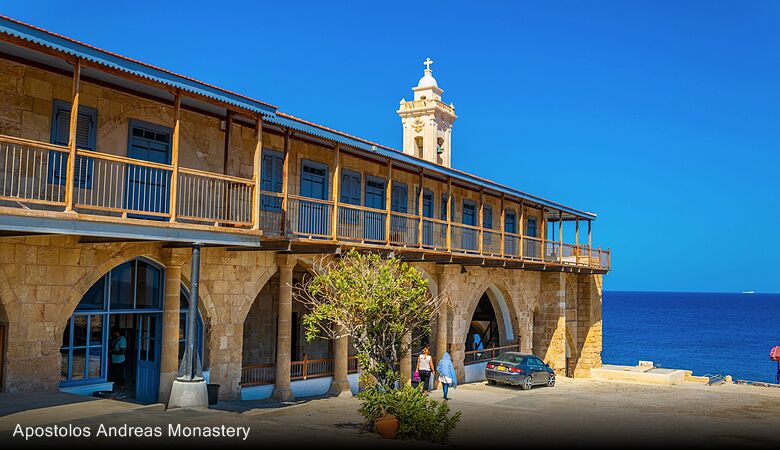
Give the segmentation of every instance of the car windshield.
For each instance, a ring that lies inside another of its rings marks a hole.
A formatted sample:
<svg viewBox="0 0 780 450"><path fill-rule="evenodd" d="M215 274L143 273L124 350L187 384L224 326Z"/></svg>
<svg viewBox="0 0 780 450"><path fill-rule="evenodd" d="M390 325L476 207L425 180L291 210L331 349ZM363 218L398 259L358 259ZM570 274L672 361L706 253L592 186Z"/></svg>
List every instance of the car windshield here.
<svg viewBox="0 0 780 450"><path fill-rule="evenodd" d="M505 362L513 364L519 364L523 362L524 357L520 355L509 353L505 353L498 356L495 360L501 362Z"/></svg>

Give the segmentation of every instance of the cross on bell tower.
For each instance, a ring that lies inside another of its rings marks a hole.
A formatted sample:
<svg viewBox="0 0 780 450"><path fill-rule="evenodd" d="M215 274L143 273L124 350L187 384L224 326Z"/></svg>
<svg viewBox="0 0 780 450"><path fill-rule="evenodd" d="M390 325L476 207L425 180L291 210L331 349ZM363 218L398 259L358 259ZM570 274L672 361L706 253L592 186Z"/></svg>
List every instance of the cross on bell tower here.
<svg viewBox="0 0 780 450"><path fill-rule="evenodd" d="M439 88L430 68L434 61L427 57L423 63L425 67L423 76L419 81L417 86L413 88L414 99L409 101L402 99L398 113L402 120L403 132L403 152L447 167L451 167L451 135L452 125L456 117L452 103L448 105L441 100L443 90Z"/></svg>

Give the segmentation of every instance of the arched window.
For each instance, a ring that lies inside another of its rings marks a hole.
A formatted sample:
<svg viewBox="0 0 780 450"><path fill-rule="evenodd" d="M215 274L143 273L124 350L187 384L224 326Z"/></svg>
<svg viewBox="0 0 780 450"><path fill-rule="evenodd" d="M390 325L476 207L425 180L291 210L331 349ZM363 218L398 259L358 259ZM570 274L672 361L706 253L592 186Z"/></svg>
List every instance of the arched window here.
<svg viewBox="0 0 780 450"><path fill-rule="evenodd" d="M61 371L61 386L72 386L106 382L112 329L117 326L127 342L126 361L126 376L128 384L132 385L144 369L143 377L159 375L159 360L161 348L164 293L164 269L152 261L142 258L138 258L119 265L95 282L82 299L64 328L61 349L62 362ZM186 334L186 314L189 303L189 292L182 285L179 327L179 359L182 355ZM202 341L203 325L199 313L198 320L198 348L202 356Z"/></svg>

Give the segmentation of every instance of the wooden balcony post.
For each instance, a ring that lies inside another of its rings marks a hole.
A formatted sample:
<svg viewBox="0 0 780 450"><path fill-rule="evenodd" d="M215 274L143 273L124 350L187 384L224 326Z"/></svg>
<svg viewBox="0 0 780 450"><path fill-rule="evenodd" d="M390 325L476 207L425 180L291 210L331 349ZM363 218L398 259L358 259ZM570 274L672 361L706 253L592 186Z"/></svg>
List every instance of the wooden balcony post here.
<svg viewBox="0 0 780 450"><path fill-rule="evenodd" d="M447 201L446 210L447 230L446 241L447 251L451 253L452 243L452 182L451 177L447 177Z"/></svg>
<svg viewBox="0 0 780 450"><path fill-rule="evenodd" d="M391 207L392 197L392 184L393 170L392 159L388 158L387 164L388 170L388 174L386 188L385 198L386 206L385 204L386 213L385 232L386 236L385 243L389 246L391 242L391 215L392 211Z"/></svg>
<svg viewBox="0 0 780 450"><path fill-rule="evenodd" d="M174 115L173 113L174 123L171 150L171 161L172 167L169 196L170 194L170 222L176 222L177 211L178 201L177 203L178 193L179 156L180 138L180 118L181 96L180 90L177 89L174 100ZM253 221L255 221L254 214ZM254 204L253 211L254 213Z"/></svg>
<svg viewBox="0 0 780 450"><path fill-rule="evenodd" d="M541 228L541 245L540 243L541 251L541 259L544 263L546 254L547 232L547 225L545 215L545 210L543 206L540 209L540 220L539 225Z"/></svg>
<svg viewBox="0 0 780 450"><path fill-rule="evenodd" d="M289 180L289 166L290 162L289 151L289 144L290 132L288 127L284 134L283 164L282 181L282 205L280 231L282 235L287 235L287 224Z"/></svg>
<svg viewBox="0 0 780 450"><path fill-rule="evenodd" d="M75 169L77 145L76 141L77 137L77 127L79 103L81 63L80 59L77 59L74 65L73 79L72 84L72 97L69 130L69 136L68 145L69 151L66 169L65 204L65 212L72 212L74 204L75 176Z"/></svg>
<svg viewBox="0 0 780 450"><path fill-rule="evenodd" d="M479 206L478 215L479 237L478 250L480 255L483 254L484 232L484 217L483 213L484 207L484 196L483 189L480 188L479 195Z"/></svg>
<svg viewBox="0 0 780 450"><path fill-rule="evenodd" d="M519 256L522 260L524 256L524 241L523 243L525 220L525 214L524 199L521 198L519 207L520 211L519 218L519 226L518 228L520 236L519 243Z"/></svg>
<svg viewBox="0 0 780 450"><path fill-rule="evenodd" d="M578 257L579 255L579 218L575 218L575 256Z"/></svg>
<svg viewBox="0 0 780 450"><path fill-rule="evenodd" d="M422 168L419 173L419 182L418 205L418 246L422 248L423 244L423 209L424 187L424 176Z"/></svg>
<svg viewBox="0 0 780 450"><path fill-rule="evenodd" d="M338 237L337 235L339 218L338 211L340 184L341 163L340 160L340 144L336 143L335 145L334 160L333 180L332 184L333 198L332 227L332 240L336 241Z"/></svg>
<svg viewBox="0 0 780 450"><path fill-rule="evenodd" d="M500 200L500 207L501 211L500 216L500 253L501 257L504 257L505 251L505 194L502 192Z"/></svg>
<svg viewBox="0 0 780 450"><path fill-rule="evenodd" d="M259 230L261 224L260 215L261 193L262 149L262 132L263 122L262 115L259 114L256 123L256 131L255 138L256 142L253 161L253 174L254 188L252 200L252 230Z"/></svg>
<svg viewBox="0 0 780 450"><path fill-rule="evenodd" d="M592 249L592 221L588 219L588 263L589 267L591 265Z"/></svg>
<svg viewBox="0 0 780 450"><path fill-rule="evenodd" d="M559 250L558 248L559 254L559 260L562 264L563 260L563 211L559 211L559 221L558 225L559 233L558 231L559 237Z"/></svg>

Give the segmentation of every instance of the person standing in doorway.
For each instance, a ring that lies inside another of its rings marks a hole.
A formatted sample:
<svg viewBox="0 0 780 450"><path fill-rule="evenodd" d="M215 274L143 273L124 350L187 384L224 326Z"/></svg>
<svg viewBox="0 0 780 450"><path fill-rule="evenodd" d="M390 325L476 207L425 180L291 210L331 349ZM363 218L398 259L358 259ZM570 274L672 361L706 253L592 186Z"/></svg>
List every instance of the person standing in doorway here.
<svg viewBox="0 0 780 450"><path fill-rule="evenodd" d="M112 328L112 339L110 349L109 381L113 382L114 391L118 393L120 397L124 396L125 378L125 367L127 344L126 338L122 335L121 330L117 325Z"/></svg>
<svg viewBox="0 0 780 450"><path fill-rule="evenodd" d="M421 353L418 357L417 368L420 378L420 384L423 392L427 392L429 389L429 383L431 376L434 371L434 367L431 355L430 354L429 347L426 346L422 348Z"/></svg>
<svg viewBox="0 0 780 450"><path fill-rule="evenodd" d="M438 379L442 385L443 393L443 400L449 400L448 395L449 387L457 388L457 378L453 363L449 352L445 352L437 366L438 374L439 372Z"/></svg>

